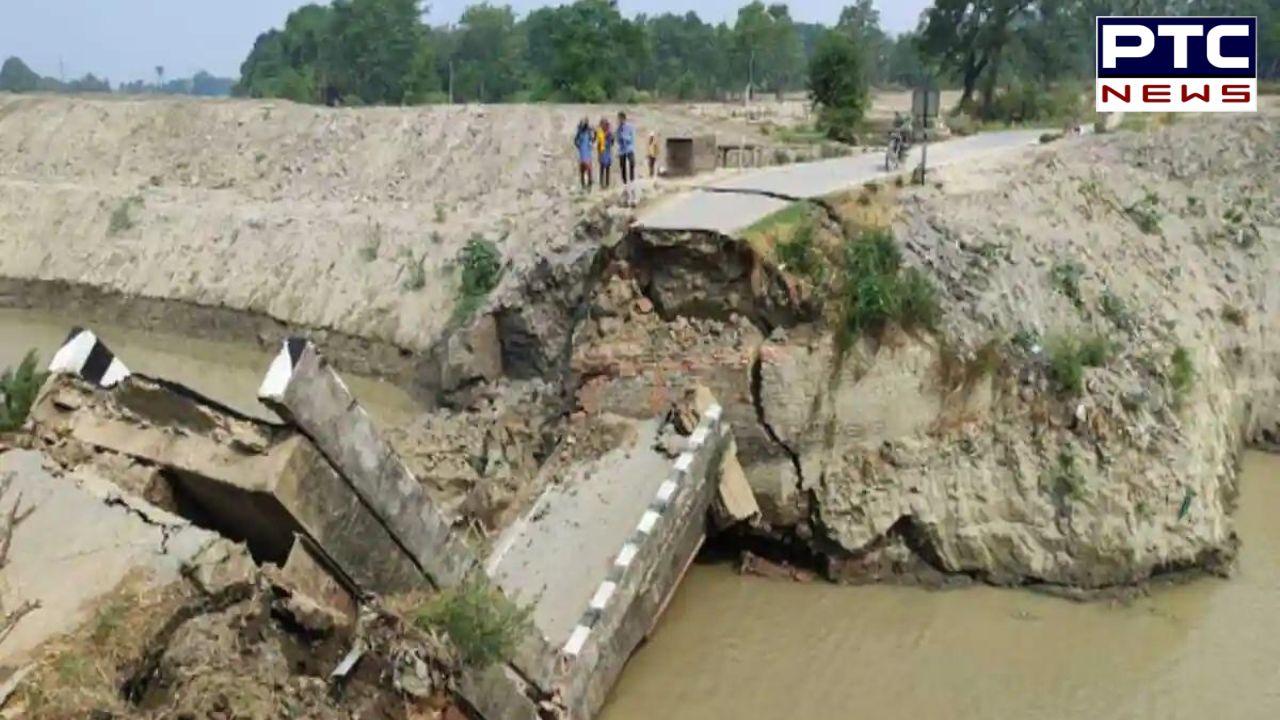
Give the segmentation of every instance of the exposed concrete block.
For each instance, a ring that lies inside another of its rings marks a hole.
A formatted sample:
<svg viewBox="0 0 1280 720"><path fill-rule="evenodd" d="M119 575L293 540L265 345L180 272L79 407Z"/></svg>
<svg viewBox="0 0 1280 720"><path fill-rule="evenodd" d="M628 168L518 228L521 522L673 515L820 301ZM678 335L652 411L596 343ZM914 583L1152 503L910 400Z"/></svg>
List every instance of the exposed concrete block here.
<svg viewBox="0 0 1280 720"><path fill-rule="evenodd" d="M380 434L341 379L309 342L291 338L271 365L259 393L261 399L308 435L438 588L458 585L478 564L477 556L452 530L420 484Z"/></svg>
<svg viewBox="0 0 1280 720"><path fill-rule="evenodd" d="M0 499L0 514L6 518L16 503L21 521L14 526L0 589L0 608L11 613L25 603L39 603L36 608L21 618L0 644L0 667L18 664L44 640L74 630L92 615L95 600L115 590L127 579L155 588L180 580L182 569L207 547L222 541L219 537L133 497L124 496L108 482L82 472L59 478L45 469L47 462L41 453L16 450L0 454L0 478L7 478L7 490Z"/></svg>
<svg viewBox="0 0 1280 720"><path fill-rule="evenodd" d="M465 668L459 679L459 692L485 720L539 720L538 707L528 696L528 684L506 665L499 664L483 669Z"/></svg>
<svg viewBox="0 0 1280 720"><path fill-rule="evenodd" d="M132 376L108 393L81 393L65 379L52 380L32 416L38 430L52 429L86 444L154 464L166 473L177 491L177 500L186 512L234 539L246 542L259 559L284 565L297 533L305 534L327 553L336 565L362 589L384 593L422 588L426 580L410 558L346 482L306 438L282 428L264 428L250 421L237 419L139 376Z"/></svg>
<svg viewBox="0 0 1280 720"><path fill-rule="evenodd" d="M725 527L760 516L760 509L751 486L736 455L736 443L731 442L725 453L720 470L717 497L713 507L718 526Z"/></svg>

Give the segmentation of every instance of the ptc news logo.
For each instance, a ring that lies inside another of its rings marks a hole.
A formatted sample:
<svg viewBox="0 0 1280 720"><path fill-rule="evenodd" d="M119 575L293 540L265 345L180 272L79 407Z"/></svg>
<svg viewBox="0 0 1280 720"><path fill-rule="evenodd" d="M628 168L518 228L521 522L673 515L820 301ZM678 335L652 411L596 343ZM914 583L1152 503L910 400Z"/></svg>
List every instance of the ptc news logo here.
<svg viewBox="0 0 1280 720"><path fill-rule="evenodd" d="M1257 17L1096 17L1096 110L1102 112L1248 112L1257 110Z"/></svg>

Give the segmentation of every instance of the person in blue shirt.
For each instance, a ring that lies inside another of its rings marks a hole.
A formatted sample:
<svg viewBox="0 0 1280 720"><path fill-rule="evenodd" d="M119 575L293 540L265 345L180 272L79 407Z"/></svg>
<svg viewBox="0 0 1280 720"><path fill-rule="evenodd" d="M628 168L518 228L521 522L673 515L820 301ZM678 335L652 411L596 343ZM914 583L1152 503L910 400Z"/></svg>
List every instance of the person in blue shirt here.
<svg viewBox="0 0 1280 720"><path fill-rule="evenodd" d="M588 119L584 117L579 124L573 142L578 153L579 177L582 189L590 190L593 184L592 159L595 135L591 127Z"/></svg>
<svg viewBox="0 0 1280 720"><path fill-rule="evenodd" d="M618 112L617 142L620 160L622 179L624 186L635 180L635 154L636 142L634 126L629 122L625 112Z"/></svg>

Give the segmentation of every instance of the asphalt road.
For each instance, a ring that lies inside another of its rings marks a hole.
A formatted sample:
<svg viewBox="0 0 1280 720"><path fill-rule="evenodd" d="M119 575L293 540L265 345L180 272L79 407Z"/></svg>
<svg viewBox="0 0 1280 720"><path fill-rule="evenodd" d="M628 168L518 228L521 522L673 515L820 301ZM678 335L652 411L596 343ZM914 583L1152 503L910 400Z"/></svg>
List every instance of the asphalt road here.
<svg viewBox="0 0 1280 720"><path fill-rule="evenodd" d="M885 172L882 153L867 153L824 161L773 167L738 174L665 199L640 213L639 225L659 229L703 229L732 234L789 205L787 198L799 199L820 197L848 189L867 182L907 172L918 164L921 150L917 145L899 170ZM929 167L939 167L997 152L1035 145L1044 129L985 133L929 144Z"/></svg>

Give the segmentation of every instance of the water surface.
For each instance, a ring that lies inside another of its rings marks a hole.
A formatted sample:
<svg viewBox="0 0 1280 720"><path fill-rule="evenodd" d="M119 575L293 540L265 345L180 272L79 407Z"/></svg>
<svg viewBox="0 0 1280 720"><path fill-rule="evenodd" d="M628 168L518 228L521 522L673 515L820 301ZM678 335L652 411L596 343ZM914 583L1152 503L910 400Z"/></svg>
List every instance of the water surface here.
<svg viewBox="0 0 1280 720"><path fill-rule="evenodd" d="M652 638L630 662L601 717L605 720L698 719L770 720L802 718L1081 720L1176 718L1223 720L1280 718L1280 456L1247 454L1237 524L1243 543L1238 570L1230 580L1208 578L1159 590L1128 605L1105 603L1080 604L1021 591L979 587L940 592L889 586L839 587L818 583L807 585L735 575L727 566L694 566Z"/></svg>
<svg viewBox="0 0 1280 720"><path fill-rule="evenodd" d="M90 328L132 371L181 383L206 396L247 414L274 420L274 415L256 400L256 392L277 349L263 349L249 338L242 344L190 338L161 332L133 330L110 325L96 324ZM0 308L0 370L17 364L29 349L35 349L44 368L77 321L45 312ZM391 383L343 373L343 378L372 416L382 424L403 424L417 412L417 405L409 395Z"/></svg>

